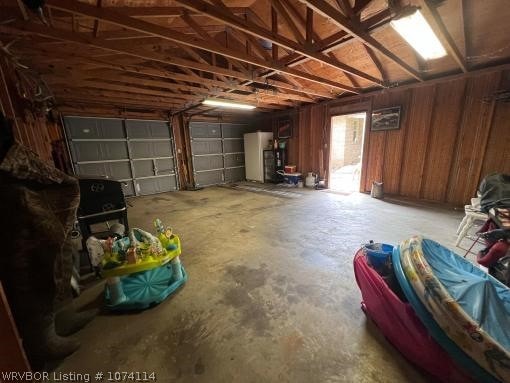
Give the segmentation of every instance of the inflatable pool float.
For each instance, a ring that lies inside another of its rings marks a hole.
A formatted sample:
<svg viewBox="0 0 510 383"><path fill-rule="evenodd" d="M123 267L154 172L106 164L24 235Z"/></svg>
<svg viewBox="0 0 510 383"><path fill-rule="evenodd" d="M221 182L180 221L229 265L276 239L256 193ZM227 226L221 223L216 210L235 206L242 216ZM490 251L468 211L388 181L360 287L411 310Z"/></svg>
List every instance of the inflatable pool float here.
<svg viewBox="0 0 510 383"><path fill-rule="evenodd" d="M414 237L409 240L402 242L399 247L400 262L406 278L420 301L447 337L496 379L505 382L510 382L510 301L510 289L466 260L436 242L420 237Z"/></svg>
<svg viewBox="0 0 510 383"><path fill-rule="evenodd" d="M454 342L448 337L437 323L424 305L423 305L406 276L401 264L399 247L395 247L392 256L392 263L395 274L399 284L412 309L413 314L417 316L430 335L442 349L443 353L439 354L441 360L446 350L450 358L465 371L474 379L479 382L488 383L498 383L499 381L481 367Z"/></svg>
<svg viewBox="0 0 510 383"><path fill-rule="evenodd" d="M457 383L469 383L473 381L464 371L457 366L449 355L429 334L428 329L422 323L409 303L402 301L388 286L384 280L373 268L369 266L361 248L356 254L354 260L354 269L356 280L363 297L362 307L365 312L375 323L391 344L401 352L404 357L440 382ZM476 376L470 371L466 369L471 375Z"/></svg>

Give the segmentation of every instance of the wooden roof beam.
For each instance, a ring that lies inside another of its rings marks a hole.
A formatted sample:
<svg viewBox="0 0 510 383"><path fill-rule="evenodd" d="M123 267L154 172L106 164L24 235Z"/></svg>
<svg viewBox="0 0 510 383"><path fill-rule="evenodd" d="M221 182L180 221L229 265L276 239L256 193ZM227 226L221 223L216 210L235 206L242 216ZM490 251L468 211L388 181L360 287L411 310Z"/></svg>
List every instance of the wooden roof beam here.
<svg viewBox="0 0 510 383"><path fill-rule="evenodd" d="M360 24L354 23L343 15L343 14L324 0L300 0L308 6L332 21L347 32L354 36L364 44L377 51L399 66L404 71L419 81L423 81L423 79L417 71L385 47L364 30L362 29Z"/></svg>
<svg viewBox="0 0 510 383"><path fill-rule="evenodd" d="M184 8L182 7L168 6L109 6L107 1L103 6L105 8L110 8L127 16L145 18L164 18L177 17L181 15ZM19 14L18 7L6 6L1 9L7 16L18 16ZM228 7L235 14L243 15L252 11L247 7ZM58 10L51 15L57 20L71 18L70 14L64 11L58 11ZM16 0L21 2L23 0ZM196 14L194 11L192 14ZM78 18L82 18L79 15Z"/></svg>
<svg viewBox="0 0 510 383"><path fill-rule="evenodd" d="M271 32L275 35L279 34L278 33L278 15L275 9L276 8L271 7L270 9L271 19ZM272 59L276 62L278 59L278 45L274 43L273 43L271 49L272 47Z"/></svg>
<svg viewBox="0 0 510 383"><path fill-rule="evenodd" d="M189 60L176 57L168 57L159 53L146 50L135 47L124 46L99 38L94 39L66 31L45 27L39 24L31 23L11 23L8 25L0 25L0 32L16 35L22 34L43 36L59 40L71 42L85 46L100 48L108 51L122 54L147 61L187 68L232 77L238 79L252 81L261 84L291 90L309 95L313 95L325 98L334 98L334 94L330 92L316 90L308 88L300 88L281 81L273 80L267 80L266 78L249 75L247 76L240 72L204 64ZM68 52L68 57L80 57L73 52Z"/></svg>
<svg viewBox="0 0 510 383"><path fill-rule="evenodd" d="M91 94L94 92L84 93L86 94L71 92L69 93L56 93L57 105L61 102L68 103L81 103L105 105L111 106L115 105L144 108L152 108L160 110L170 110L178 107L183 103L172 103L168 102L160 103L152 101L143 103L143 102L121 97L106 97L96 94Z"/></svg>
<svg viewBox="0 0 510 383"><path fill-rule="evenodd" d="M319 52L327 54L355 40L355 38L351 36L346 32L342 30L324 39L317 44L315 49ZM389 19L390 15L389 9L384 11L382 11L361 23L363 28L369 32L380 27L382 22ZM308 57L303 57L295 52L278 61L282 64L292 67L302 64L310 60ZM273 71L264 74L261 76L269 76L277 73Z"/></svg>
<svg viewBox="0 0 510 383"><path fill-rule="evenodd" d="M180 3L185 7L204 14L212 18L260 38L267 40L282 47L303 55L320 62L340 71L348 72L354 75L376 84L381 85L379 80L365 73L346 64L332 61L328 56L317 52L312 49L304 47L302 45L280 35L276 35L270 31L256 24L237 17L231 13L226 12L223 8L213 6L201 0L174 0Z"/></svg>
<svg viewBox="0 0 510 383"><path fill-rule="evenodd" d="M367 54L377 69L383 82L386 83L388 82L388 77L386 72L381 62L369 46L363 45Z"/></svg>
<svg viewBox="0 0 510 383"><path fill-rule="evenodd" d="M383 67L382 64L370 47L364 44L362 44L367 54L374 65L377 69L381 78L386 85L387 83L387 77L386 72ZM351 8L349 0L337 0L340 7L342 9L349 19L356 23L359 23L359 15L355 12L353 8Z"/></svg>
<svg viewBox="0 0 510 383"><path fill-rule="evenodd" d="M100 21L96 19L95 21L94 19L94 24L93 35L94 37L98 37L99 35ZM97 7L100 8L102 7L102 0L97 0Z"/></svg>
<svg viewBox="0 0 510 383"><path fill-rule="evenodd" d="M371 0L356 0L353 8L352 8L354 12L356 15L360 15L363 10L373 1Z"/></svg>
<svg viewBox="0 0 510 383"><path fill-rule="evenodd" d="M167 79L200 85L222 89L236 90L253 93L256 89L258 95L266 96L264 95L274 96L274 92L258 88L231 83L225 84L224 82L202 77L187 68L182 68L187 74L174 73L170 71L126 64L121 65L97 60L88 61L87 56L79 59L66 57L59 60L66 61L59 64L49 64L52 66L42 69L39 66L38 71L43 75L56 75L71 71L68 66L74 66L79 67L79 71L88 78L95 78L99 77L104 78L105 73L105 69L122 73L141 75L152 78ZM290 93L277 92L276 97L284 99L302 102L313 102L314 99L296 94ZM92 69L83 68L88 65L96 67Z"/></svg>
<svg viewBox="0 0 510 383"><path fill-rule="evenodd" d="M46 5L50 7L75 13L95 18L124 27L142 32L171 41L187 45L215 53L269 69L273 69L283 73L314 82L318 84L336 89L357 93L354 88L311 74L306 74L300 71L282 66L274 62L267 62L227 48L212 46L206 41L197 39L169 29L161 26L123 15L106 8L99 10L93 6L75 1L67 0L47 0ZM378 81L375 77L373 81Z"/></svg>
<svg viewBox="0 0 510 383"><path fill-rule="evenodd" d="M313 10L309 8L307 8L306 15L306 39L307 43L311 45L313 43L314 39L313 17ZM317 39L316 42L318 42Z"/></svg>
<svg viewBox="0 0 510 383"><path fill-rule="evenodd" d="M462 72L467 73L468 71L466 63L461 53L457 47L454 41L443 22L439 14L436 9L429 5L429 3L425 0L419 0L419 5L420 3L423 15L427 21L430 25L432 29L443 45L448 53L449 53L456 62L462 71Z"/></svg>
<svg viewBox="0 0 510 383"><path fill-rule="evenodd" d="M285 21L290 30L297 42L301 44L305 44L305 38L297 26L294 22L292 18L282 4L280 0L272 0L271 2L272 6L276 11Z"/></svg>
<svg viewBox="0 0 510 383"><path fill-rule="evenodd" d="M294 19L301 27L306 33L306 16L304 17L301 15L294 5L290 0L282 0L282 3L285 8L289 11L289 13ZM315 32L312 27L311 33L312 32L311 39L318 44L322 43L320 38Z"/></svg>
<svg viewBox="0 0 510 383"><path fill-rule="evenodd" d="M77 71L66 71L67 76L57 75L45 75L44 78L50 84L66 84L71 77L73 84L82 84L85 86L97 86L102 82L104 85L103 89L115 90L129 92L128 87L132 87L139 93L164 97L168 90L172 91L169 96L178 98L193 99L209 97L222 97L245 102L256 102L260 104L276 104L288 106L294 106L294 102L286 101L276 95L253 93L247 95L220 91L211 92L207 89L196 86L181 85L167 82L140 78L131 76L123 75L112 76L103 72L101 77L97 78ZM183 91L188 91L193 93L189 95L181 93Z"/></svg>

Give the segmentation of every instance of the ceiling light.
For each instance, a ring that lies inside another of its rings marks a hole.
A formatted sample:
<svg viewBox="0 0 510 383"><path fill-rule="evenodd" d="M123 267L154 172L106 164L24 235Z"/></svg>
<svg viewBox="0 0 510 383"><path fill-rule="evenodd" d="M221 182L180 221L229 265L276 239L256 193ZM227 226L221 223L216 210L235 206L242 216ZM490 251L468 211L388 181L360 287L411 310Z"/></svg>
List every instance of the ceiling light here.
<svg viewBox="0 0 510 383"><path fill-rule="evenodd" d="M256 108L256 106L252 105L233 102L225 100L215 99L207 99L202 102L202 104L210 106L220 107L227 108L233 108L238 109L251 110Z"/></svg>
<svg viewBox="0 0 510 383"><path fill-rule="evenodd" d="M446 52L443 46L429 24L418 9L414 8L412 12L396 18L391 21L391 25L425 60L434 59L446 56Z"/></svg>

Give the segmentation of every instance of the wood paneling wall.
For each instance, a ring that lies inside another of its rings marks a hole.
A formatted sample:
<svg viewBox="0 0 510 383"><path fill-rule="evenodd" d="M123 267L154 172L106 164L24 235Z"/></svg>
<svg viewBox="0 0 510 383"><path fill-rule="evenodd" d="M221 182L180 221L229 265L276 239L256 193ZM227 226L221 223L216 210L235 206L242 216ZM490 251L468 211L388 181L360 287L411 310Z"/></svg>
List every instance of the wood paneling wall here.
<svg viewBox="0 0 510 383"><path fill-rule="evenodd" d="M58 116L53 119L34 110L25 101L20 99L13 81L15 75L10 67L0 57L0 110L13 124L14 135L16 140L29 148L39 155L39 157L48 162L53 162L52 143L63 140L62 131Z"/></svg>
<svg viewBox="0 0 510 383"><path fill-rule="evenodd" d="M327 178L329 162L330 120L332 115L366 110L370 114L372 109L402 105L400 130L370 132L368 118L364 146L361 191L369 191L373 181L383 181L385 193L394 195L459 205L465 204L475 194L478 184L485 175L495 172L510 173L510 102L496 101L492 96L497 90L510 89L510 70L499 70L437 81L401 88L391 89L338 101L302 107L290 112L294 122L293 137L288 140L288 154L290 162L297 165L300 172L314 171ZM275 129L277 121L282 115L272 115L270 122Z"/></svg>

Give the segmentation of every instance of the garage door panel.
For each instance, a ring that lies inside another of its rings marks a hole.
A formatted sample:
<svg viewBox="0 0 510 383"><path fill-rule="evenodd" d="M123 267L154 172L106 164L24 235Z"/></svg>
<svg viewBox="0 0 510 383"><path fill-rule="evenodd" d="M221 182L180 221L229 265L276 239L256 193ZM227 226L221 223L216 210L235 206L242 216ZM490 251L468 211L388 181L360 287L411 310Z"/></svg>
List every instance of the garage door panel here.
<svg viewBox="0 0 510 383"><path fill-rule="evenodd" d="M243 181L246 179L245 174L245 169L246 168L243 167L239 168L225 169L225 182L236 182Z"/></svg>
<svg viewBox="0 0 510 383"><path fill-rule="evenodd" d="M216 184L223 183L223 170L217 170L213 171L208 171L200 172L195 174L195 179L198 185L212 185Z"/></svg>
<svg viewBox="0 0 510 383"><path fill-rule="evenodd" d="M101 142L91 142L81 141L79 142L72 142L71 146L74 157L77 162L86 161L116 160L128 158L128 153L126 143L121 141Z"/></svg>
<svg viewBox="0 0 510 383"><path fill-rule="evenodd" d="M245 175L244 164L244 134L250 131L250 127L245 124L229 123L216 123L194 122L190 124L190 131L192 142L192 149L194 172L194 177L196 185L211 185L229 182L235 182L244 179Z"/></svg>
<svg viewBox="0 0 510 383"><path fill-rule="evenodd" d="M158 193L177 189L178 183L174 165L173 152L173 143L169 124L164 121L154 121L69 117L64 117L65 127L68 134L72 158L77 175L107 177L118 180L124 180L123 185L124 194L128 196L134 195ZM125 134L128 133L129 141Z"/></svg>
<svg viewBox="0 0 510 383"><path fill-rule="evenodd" d="M224 143L224 147L225 153L242 152L244 152L244 140L225 140Z"/></svg>
<svg viewBox="0 0 510 383"><path fill-rule="evenodd" d="M128 137L133 138L170 138L170 131L169 126L166 122L162 121L136 120L126 120L126 126Z"/></svg>
<svg viewBox="0 0 510 383"><path fill-rule="evenodd" d="M64 117L67 135L74 139L107 139L126 138L121 120L113 119L81 118L83 117Z"/></svg>
<svg viewBox="0 0 510 383"><path fill-rule="evenodd" d="M122 189L125 196L135 196L135 192L134 189L133 184L131 181L127 181L122 183Z"/></svg>
<svg viewBox="0 0 510 383"><path fill-rule="evenodd" d="M225 155L225 167L229 167L244 166L245 159L244 157L244 153L242 154L230 154Z"/></svg>
<svg viewBox="0 0 510 383"><path fill-rule="evenodd" d="M132 158L142 158L165 157L169 157L173 156L172 151L171 141L140 142L134 141L130 141L130 145Z"/></svg>
<svg viewBox="0 0 510 383"><path fill-rule="evenodd" d="M200 141L194 140L192 143L192 148L193 154L197 155L206 154L214 154L221 153L222 149L221 141L220 140L204 141Z"/></svg>
<svg viewBox="0 0 510 383"><path fill-rule="evenodd" d="M156 161L157 173L158 175L169 174L174 174L175 170L174 158L170 158L166 159L167 158L163 159L157 159Z"/></svg>
<svg viewBox="0 0 510 383"><path fill-rule="evenodd" d="M106 177L111 178L116 180L125 179L129 179L132 177L129 163L127 160L122 162L106 163L80 164L76 165L78 174L86 176L93 176Z"/></svg>
<svg viewBox="0 0 510 383"><path fill-rule="evenodd" d="M212 156L194 157L194 166L195 170L206 170L223 168L223 159L221 155L210 155Z"/></svg>
<svg viewBox="0 0 510 383"><path fill-rule="evenodd" d="M221 131L220 124L214 123L193 123L190 125L191 133L191 138L221 138Z"/></svg>
<svg viewBox="0 0 510 383"><path fill-rule="evenodd" d="M222 125L223 133L223 137L226 138L243 138L245 133L246 133L250 130L249 126L243 124L223 123Z"/></svg>
<svg viewBox="0 0 510 383"><path fill-rule="evenodd" d="M176 190L177 187L176 178L172 176L165 177L159 177L144 179L139 179L136 181L139 194L144 195L154 194L158 193L171 191Z"/></svg>
<svg viewBox="0 0 510 383"><path fill-rule="evenodd" d="M135 178L139 177L143 177L154 176L154 166L152 160L139 160L137 161L133 161L134 176Z"/></svg>

